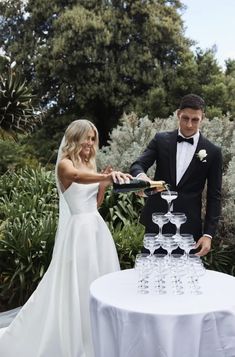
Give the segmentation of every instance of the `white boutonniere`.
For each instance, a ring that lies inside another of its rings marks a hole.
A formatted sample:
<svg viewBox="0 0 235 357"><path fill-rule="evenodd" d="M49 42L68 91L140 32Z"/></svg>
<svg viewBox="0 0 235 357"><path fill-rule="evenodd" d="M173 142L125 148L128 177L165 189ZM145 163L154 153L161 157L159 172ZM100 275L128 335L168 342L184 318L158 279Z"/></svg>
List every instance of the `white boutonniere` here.
<svg viewBox="0 0 235 357"><path fill-rule="evenodd" d="M201 162L206 162L208 161L204 159L207 157L207 153L205 149L201 149L197 154L196 152L196 157L198 157Z"/></svg>

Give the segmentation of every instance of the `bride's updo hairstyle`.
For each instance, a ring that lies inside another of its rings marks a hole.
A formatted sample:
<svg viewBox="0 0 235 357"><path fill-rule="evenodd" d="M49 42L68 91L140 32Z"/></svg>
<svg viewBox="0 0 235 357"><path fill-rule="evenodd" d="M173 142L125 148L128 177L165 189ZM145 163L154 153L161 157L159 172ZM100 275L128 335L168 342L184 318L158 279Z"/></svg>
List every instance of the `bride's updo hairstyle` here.
<svg viewBox="0 0 235 357"><path fill-rule="evenodd" d="M76 168L81 161L80 153L82 149L82 145L86 139L89 131L93 130L95 138L94 146L92 146L90 155L87 162L88 166L96 171L96 162L95 160L98 147L99 140L98 135L98 131L93 123L85 119L80 119L72 122L68 127L65 132L64 139L64 145L62 149L62 158L66 158L70 159L73 163Z"/></svg>

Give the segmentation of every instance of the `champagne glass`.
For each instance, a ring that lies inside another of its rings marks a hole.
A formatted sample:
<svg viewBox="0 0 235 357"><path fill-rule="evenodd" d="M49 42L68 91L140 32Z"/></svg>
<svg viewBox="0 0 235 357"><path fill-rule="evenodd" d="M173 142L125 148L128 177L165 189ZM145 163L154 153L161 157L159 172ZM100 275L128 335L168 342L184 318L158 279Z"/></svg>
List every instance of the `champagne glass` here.
<svg viewBox="0 0 235 357"><path fill-rule="evenodd" d="M162 230L163 226L169 222L169 218L164 214L166 213L158 212L154 212L152 215L152 219L154 223L158 225L159 229L159 232L157 236L156 237L157 239L160 243L161 245L162 237L163 237Z"/></svg>
<svg viewBox="0 0 235 357"><path fill-rule="evenodd" d="M171 264L170 269L171 275L171 279L173 291L176 295L180 295L184 294L184 286L182 278L185 274L185 270L181 258L177 257L177 259L173 254L171 257Z"/></svg>
<svg viewBox="0 0 235 357"><path fill-rule="evenodd" d="M171 217L172 215L172 213L170 211L171 205L173 200L174 200L178 197L178 193L175 191L164 191L162 192L161 193L161 198L167 201L168 206L168 210L166 214L164 214L168 217Z"/></svg>
<svg viewBox="0 0 235 357"><path fill-rule="evenodd" d="M166 280L168 274L168 270L166 265L165 262L165 258L163 257L157 257L154 262L153 277L153 291L158 294L162 295L167 293Z"/></svg>
<svg viewBox="0 0 235 357"><path fill-rule="evenodd" d="M141 254L137 254L135 261L135 269L137 273L138 279L137 288L139 293L146 294L150 293L149 292L149 279L151 270L149 264L148 254L142 253Z"/></svg>
<svg viewBox="0 0 235 357"><path fill-rule="evenodd" d="M196 243L194 239L192 234L181 234L181 238L178 244L179 244L179 247L185 251L185 256L186 264L188 261L189 253L191 249L195 248L195 243Z"/></svg>
<svg viewBox="0 0 235 357"><path fill-rule="evenodd" d="M156 234L154 233L146 233L144 236L144 242L143 240L144 246L144 247L150 251L150 253L149 258L153 258L154 252L154 251L160 247L160 243L157 241Z"/></svg>
<svg viewBox="0 0 235 357"><path fill-rule="evenodd" d="M188 272L189 285L191 292L191 293L199 295L202 294L202 291L199 279L202 276L206 273L205 267L204 267L200 257L193 255L189 255L188 262Z"/></svg>
<svg viewBox="0 0 235 357"><path fill-rule="evenodd" d="M173 235L171 234L164 234L163 237L161 245L163 249L165 249L167 252L167 259L169 265L171 261L171 252L176 249L177 249L178 245L174 240Z"/></svg>
<svg viewBox="0 0 235 357"><path fill-rule="evenodd" d="M187 221L187 218L185 214L180 212L176 212L169 217L171 223L173 223L176 227L176 232L174 236L173 237L177 243L178 242L179 242L181 238L180 231L180 229L181 225Z"/></svg>

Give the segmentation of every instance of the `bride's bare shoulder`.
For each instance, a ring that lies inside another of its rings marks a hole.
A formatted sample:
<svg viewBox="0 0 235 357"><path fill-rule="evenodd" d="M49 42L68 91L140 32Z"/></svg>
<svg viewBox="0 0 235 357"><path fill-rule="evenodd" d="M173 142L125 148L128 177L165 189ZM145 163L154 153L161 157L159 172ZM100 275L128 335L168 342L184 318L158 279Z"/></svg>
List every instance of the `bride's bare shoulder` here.
<svg viewBox="0 0 235 357"><path fill-rule="evenodd" d="M70 159L66 158L61 159L58 163L58 170L62 170L62 171L67 168L71 168L74 167L73 163Z"/></svg>

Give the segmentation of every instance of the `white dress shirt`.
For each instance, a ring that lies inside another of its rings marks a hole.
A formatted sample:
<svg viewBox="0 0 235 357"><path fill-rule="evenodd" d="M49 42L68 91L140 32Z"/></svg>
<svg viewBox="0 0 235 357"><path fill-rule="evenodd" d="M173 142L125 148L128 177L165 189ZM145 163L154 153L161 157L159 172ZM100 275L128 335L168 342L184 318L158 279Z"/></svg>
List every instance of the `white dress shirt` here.
<svg viewBox="0 0 235 357"><path fill-rule="evenodd" d="M187 169L189 165L192 160L195 153L199 138L199 130L197 133L192 136L191 136L194 140L194 141L193 145L184 141L180 142L182 143L177 142L176 166L176 184L178 185L179 182ZM178 131L178 135L185 137L180 131L180 128Z"/></svg>

